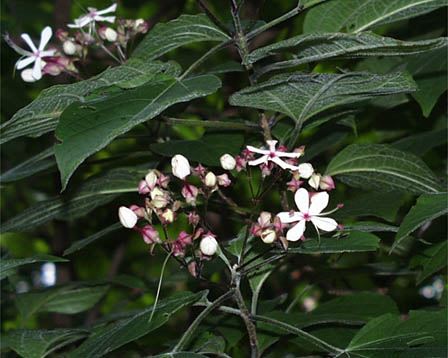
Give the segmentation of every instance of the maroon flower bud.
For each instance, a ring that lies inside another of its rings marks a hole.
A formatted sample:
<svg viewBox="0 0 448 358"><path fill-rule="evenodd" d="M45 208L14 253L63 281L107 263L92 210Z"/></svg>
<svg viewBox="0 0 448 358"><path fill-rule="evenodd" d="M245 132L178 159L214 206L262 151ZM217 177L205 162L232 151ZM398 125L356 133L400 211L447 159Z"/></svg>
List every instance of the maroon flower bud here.
<svg viewBox="0 0 448 358"><path fill-rule="evenodd" d="M158 232L153 226L149 225L145 225L144 227L139 229L144 241L148 244L161 243L160 237Z"/></svg>
<svg viewBox="0 0 448 358"><path fill-rule="evenodd" d="M147 180L141 180L138 185L138 193L142 195L145 195L149 193L150 191L150 189L146 181Z"/></svg>
<svg viewBox="0 0 448 358"><path fill-rule="evenodd" d="M292 191L293 192L297 191L301 186L303 183L303 181L301 181L293 177L288 183L286 183L288 190Z"/></svg>
<svg viewBox="0 0 448 358"><path fill-rule="evenodd" d="M195 205L197 196L198 196L199 191L197 187L186 182L185 182L183 187L181 191L182 196L185 198L187 203L193 205Z"/></svg>
<svg viewBox="0 0 448 358"><path fill-rule="evenodd" d="M194 168L193 169L193 174L202 178L203 177L205 176L206 172L206 168L200 164Z"/></svg>
<svg viewBox="0 0 448 358"><path fill-rule="evenodd" d="M138 205L131 205L129 208L140 218L144 218L145 216L145 208L137 206Z"/></svg>
<svg viewBox="0 0 448 358"><path fill-rule="evenodd" d="M189 224L193 226L197 226L199 222L200 218L198 214L195 212L190 212L188 215L188 220Z"/></svg>

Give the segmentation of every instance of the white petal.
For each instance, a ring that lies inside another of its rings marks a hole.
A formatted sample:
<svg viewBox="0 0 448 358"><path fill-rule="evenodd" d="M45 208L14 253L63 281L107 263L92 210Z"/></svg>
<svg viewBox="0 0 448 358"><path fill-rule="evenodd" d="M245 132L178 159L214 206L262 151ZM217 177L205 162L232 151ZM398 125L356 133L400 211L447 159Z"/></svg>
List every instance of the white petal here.
<svg viewBox="0 0 448 358"><path fill-rule="evenodd" d="M275 163L281 167L283 169L297 170L297 167L294 166L287 163L281 159L277 157L272 157L274 158L269 158L269 160Z"/></svg>
<svg viewBox="0 0 448 358"><path fill-rule="evenodd" d="M43 51L45 47L48 43L52 36L52 31L51 27L48 26L44 28L41 33L41 37L39 47L39 51Z"/></svg>
<svg viewBox="0 0 448 358"><path fill-rule="evenodd" d="M20 70L24 68L29 65L35 61L35 57L27 57L18 61L17 60L16 67L19 71Z"/></svg>
<svg viewBox="0 0 448 358"><path fill-rule="evenodd" d="M297 241L302 237L305 230L305 226L306 222L307 221L303 220L301 221L300 221L290 229L289 229L287 233L286 238L289 241Z"/></svg>
<svg viewBox="0 0 448 358"><path fill-rule="evenodd" d="M111 12L115 12L117 7L117 4L116 3L112 5L107 8L96 12L99 16L100 15Z"/></svg>
<svg viewBox="0 0 448 358"><path fill-rule="evenodd" d="M252 152L260 154L264 154L265 155L270 153L270 151L266 150L265 150L251 146L247 145L249 146L246 146L247 149Z"/></svg>
<svg viewBox="0 0 448 358"><path fill-rule="evenodd" d="M278 141L276 140L268 140L266 141L269 147L269 149L271 152L275 152L275 148Z"/></svg>
<svg viewBox="0 0 448 358"><path fill-rule="evenodd" d="M312 218L311 216L311 220L316 227L324 231L328 232L336 230L336 229L338 225L336 221L334 219L326 217L313 216Z"/></svg>
<svg viewBox="0 0 448 358"><path fill-rule="evenodd" d="M31 39L28 34L25 33L21 35L22 38L27 44L32 51L35 52L37 51L37 49Z"/></svg>
<svg viewBox="0 0 448 358"><path fill-rule="evenodd" d="M296 204L301 213L308 213L309 207L309 195L307 190L303 188L301 188L296 191L294 198Z"/></svg>
<svg viewBox="0 0 448 358"><path fill-rule="evenodd" d="M32 74L33 78L37 80L41 79L42 75L42 66L41 68L42 61L40 58L36 58L34 65Z"/></svg>
<svg viewBox="0 0 448 358"><path fill-rule="evenodd" d="M88 16L84 16L76 20L75 21L76 27L81 28L94 21L94 19Z"/></svg>
<svg viewBox="0 0 448 358"><path fill-rule="evenodd" d="M326 192L319 192L315 194L310 198L311 204L309 210L309 214L312 215L310 216L317 215L322 212L322 210L326 208L328 204L329 200L329 194Z"/></svg>
<svg viewBox="0 0 448 358"><path fill-rule="evenodd" d="M303 154L301 153L296 153L284 152L276 151L275 154L279 157L297 158L298 158Z"/></svg>
<svg viewBox="0 0 448 358"><path fill-rule="evenodd" d="M54 50L48 50L46 51L42 51L40 54L40 56L41 58L46 57L50 57L55 55L56 51Z"/></svg>
<svg viewBox="0 0 448 358"><path fill-rule="evenodd" d="M265 163L267 163L268 159L268 157L267 155L263 155L263 156L255 160L250 161L247 163L251 166L256 166Z"/></svg>
<svg viewBox="0 0 448 358"><path fill-rule="evenodd" d="M95 15L95 21L100 21L114 23L115 21L115 16L109 16L105 17L97 15L96 17Z"/></svg>
<svg viewBox="0 0 448 358"><path fill-rule="evenodd" d="M303 216L301 213L297 212L281 212L276 215L280 220L283 224L286 224L299 221L302 220Z"/></svg>
<svg viewBox="0 0 448 358"><path fill-rule="evenodd" d="M29 68L22 71L21 74L22 79L26 82L34 82L37 81L33 78L32 74L32 70L33 69Z"/></svg>

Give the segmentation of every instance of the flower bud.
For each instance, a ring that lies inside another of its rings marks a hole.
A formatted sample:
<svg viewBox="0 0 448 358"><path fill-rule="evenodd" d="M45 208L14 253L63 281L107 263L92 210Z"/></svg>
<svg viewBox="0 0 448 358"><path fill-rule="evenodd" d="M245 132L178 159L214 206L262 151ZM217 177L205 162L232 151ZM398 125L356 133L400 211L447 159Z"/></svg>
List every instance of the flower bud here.
<svg viewBox="0 0 448 358"><path fill-rule="evenodd" d="M264 243L269 244L273 243L276 240L277 236L275 230L271 229L265 229L261 234L261 238Z"/></svg>
<svg viewBox="0 0 448 358"><path fill-rule="evenodd" d="M235 161L236 159L236 168L237 172L239 172L245 169L247 164L247 160L241 156L236 156Z"/></svg>
<svg viewBox="0 0 448 358"><path fill-rule="evenodd" d="M141 33L145 33L147 32L149 28L149 24L145 20L140 18L140 19L135 20L134 26L134 30Z"/></svg>
<svg viewBox="0 0 448 358"><path fill-rule="evenodd" d="M157 183L157 184L163 188L167 188L170 181L170 177L161 173L160 174Z"/></svg>
<svg viewBox="0 0 448 358"><path fill-rule="evenodd" d="M335 189L335 184L333 178L330 176L327 175L322 177L319 185L320 189L328 191Z"/></svg>
<svg viewBox="0 0 448 358"><path fill-rule="evenodd" d="M212 172L210 172L205 176L204 183L207 187L212 187L212 188L216 186L217 182L217 178L215 174Z"/></svg>
<svg viewBox="0 0 448 358"><path fill-rule="evenodd" d="M195 205L197 196L198 196L199 191L197 187L188 183L185 183L181 191L182 196L185 198L187 203L191 205Z"/></svg>
<svg viewBox="0 0 448 358"><path fill-rule="evenodd" d="M29 69L26 69L21 72L21 77L23 81L31 83L32 82L36 82L37 80L32 76L33 71L30 67Z"/></svg>
<svg viewBox="0 0 448 358"><path fill-rule="evenodd" d="M198 225L200 219L199 215L195 212L190 212L188 215L188 220L189 224L193 226L197 226L197 223Z"/></svg>
<svg viewBox="0 0 448 358"><path fill-rule="evenodd" d="M149 189L152 190L156 185L158 181L158 177L156 171L154 170L150 170L145 177L145 180Z"/></svg>
<svg viewBox="0 0 448 358"><path fill-rule="evenodd" d="M203 254L207 256L212 256L217 252L218 248L218 243L216 239L212 236L210 235L206 235L208 236L203 237L200 243L200 249L202 253Z"/></svg>
<svg viewBox="0 0 448 358"><path fill-rule="evenodd" d="M160 243L161 242L160 237L158 232L153 226L149 225L145 225L140 231L142 235L144 241L148 244Z"/></svg>
<svg viewBox="0 0 448 358"><path fill-rule="evenodd" d="M58 76L62 71L65 68L54 62L49 62L44 66L43 71L46 75L47 74L54 76Z"/></svg>
<svg viewBox="0 0 448 358"><path fill-rule="evenodd" d="M298 171L301 177L305 179L309 179L314 172L314 169L310 163L303 163L298 166Z"/></svg>
<svg viewBox="0 0 448 358"><path fill-rule="evenodd" d="M130 209L140 218L144 218L145 216L145 209L144 207L140 207L136 205L132 205L128 208Z"/></svg>
<svg viewBox="0 0 448 358"><path fill-rule="evenodd" d="M308 182L309 185L316 190L319 188L320 181L321 177L320 174L312 174Z"/></svg>
<svg viewBox="0 0 448 358"><path fill-rule="evenodd" d="M269 212L264 211L262 212L261 212L259 217L258 220L258 224L263 228L264 228L270 225L272 217L272 214Z"/></svg>
<svg viewBox="0 0 448 358"><path fill-rule="evenodd" d="M141 180L138 185L138 193L142 195L148 194L150 191L150 189L146 181L145 180Z"/></svg>
<svg viewBox="0 0 448 358"><path fill-rule="evenodd" d="M161 215L162 223L165 224L169 224L173 222L174 220L174 214L173 210L169 209L165 209L165 210Z"/></svg>
<svg viewBox="0 0 448 358"><path fill-rule="evenodd" d="M217 176L218 184L221 186L226 187L230 186L231 182L227 174L224 174Z"/></svg>
<svg viewBox="0 0 448 358"><path fill-rule="evenodd" d="M178 154L171 159L172 171L173 175L183 180L191 173L190 168L189 160L182 155Z"/></svg>
<svg viewBox="0 0 448 358"><path fill-rule="evenodd" d="M150 195L152 200L151 202L154 207L159 209L165 207L168 203L169 201L167 195L160 189L156 187L154 190L152 190Z"/></svg>
<svg viewBox="0 0 448 358"><path fill-rule="evenodd" d="M116 41L118 36L117 32L113 29L109 27L105 30L104 35L106 40L110 42L114 42Z"/></svg>
<svg viewBox="0 0 448 358"><path fill-rule="evenodd" d="M124 227L129 228L129 229L134 228L138 220L138 218L134 211L124 206L119 207L119 219L121 223Z"/></svg>
<svg viewBox="0 0 448 358"><path fill-rule="evenodd" d="M229 154L225 154L220 157L220 161L221 165L224 170L233 170L236 166L236 161L234 157Z"/></svg>
<svg viewBox="0 0 448 358"><path fill-rule="evenodd" d="M63 46L63 50L65 54L71 56L76 54L77 50L76 44L69 40L66 41L64 41Z"/></svg>

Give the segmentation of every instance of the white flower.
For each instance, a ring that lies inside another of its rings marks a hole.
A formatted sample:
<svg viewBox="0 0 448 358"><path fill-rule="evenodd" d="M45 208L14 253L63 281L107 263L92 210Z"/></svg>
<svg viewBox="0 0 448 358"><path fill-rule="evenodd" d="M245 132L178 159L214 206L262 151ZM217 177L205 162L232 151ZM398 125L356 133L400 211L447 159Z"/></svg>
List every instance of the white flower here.
<svg viewBox="0 0 448 358"><path fill-rule="evenodd" d="M71 56L72 55L76 54L77 49L75 43L69 40L68 40L63 43L63 49L64 53Z"/></svg>
<svg viewBox="0 0 448 358"><path fill-rule="evenodd" d="M119 219L122 225L127 228L131 229L131 228L135 227L136 224L138 220L138 218L134 211L122 205L119 209Z"/></svg>
<svg viewBox="0 0 448 358"><path fill-rule="evenodd" d="M298 169L301 178L307 179L311 177L314 172L314 169L310 163L303 163L299 165L297 171Z"/></svg>
<svg viewBox="0 0 448 358"><path fill-rule="evenodd" d="M306 222L311 221L317 231L320 229L327 232L334 231L338 226L337 222L333 219L321 216L329 213L321 213L323 209L325 209L328 204L329 196L327 192L319 192L311 196L311 199L307 190L301 187L295 194L294 200L300 212L282 212L277 215L284 224L297 222L298 223L288 230L286 237L288 241L296 241L301 238L305 230Z"/></svg>
<svg viewBox="0 0 448 358"><path fill-rule="evenodd" d="M209 172L205 177L205 178L204 182L207 187L215 187L217 183L217 179L216 175L212 172Z"/></svg>
<svg viewBox="0 0 448 358"><path fill-rule="evenodd" d="M114 4L109 7L103 10L98 10L92 7L88 7L88 13L74 20L74 24L68 24L68 28L81 28L89 24L94 25L95 22L100 21L114 23L115 21L115 16L101 16L111 12L115 12L118 4Z"/></svg>
<svg viewBox="0 0 448 358"><path fill-rule="evenodd" d="M236 161L234 157L229 154L225 154L220 157L220 159L221 167L225 170L232 170L234 169L236 165Z"/></svg>
<svg viewBox="0 0 448 358"><path fill-rule="evenodd" d="M56 50L44 50L52 36L52 29L48 26L42 30L41 35L39 46L36 48L29 35L25 33L21 35L22 38L27 44L32 51L29 51L14 47L15 50L20 54L24 55L26 57L21 59L16 62L16 67L19 71L24 68L33 63L34 65L31 73L32 77L35 81L41 79L42 75L42 69L46 63L41 58L54 56ZM22 78L28 82L32 82L29 75L29 71L22 73Z"/></svg>
<svg viewBox="0 0 448 358"><path fill-rule="evenodd" d="M207 256L213 256L216 252L218 248L218 243L216 239L212 236L211 235L207 235L201 240L200 245L200 249L203 254Z"/></svg>
<svg viewBox="0 0 448 358"><path fill-rule="evenodd" d="M319 174L312 174L308 182L309 185L316 190L319 188L320 181L321 179L321 175Z"/></svg>
<svg viewBox="0 0 448 358"><path fill-rule="evenodd" d="M184 155L177 154L171 159L172 171L173 175L183 180L186 177L191 174L190 165L188 159L183 156Z"/></svg>
<svg viewBox="0 0 448 358"><path fill-rule="evenodd" d="M303 153L290 153L278 151L275 149L277 142L276 140L268 140L267 143L270 149L262 149L256 148L252 146L245 147L250 151L259 154L263 154L260 158L248 162L249 165L253 166L257 166L262 164L266 164L270 161L272 161L283 169L297 170L299 168L287 163L281 159L282 157L291 158L299 158Z"/></svg>

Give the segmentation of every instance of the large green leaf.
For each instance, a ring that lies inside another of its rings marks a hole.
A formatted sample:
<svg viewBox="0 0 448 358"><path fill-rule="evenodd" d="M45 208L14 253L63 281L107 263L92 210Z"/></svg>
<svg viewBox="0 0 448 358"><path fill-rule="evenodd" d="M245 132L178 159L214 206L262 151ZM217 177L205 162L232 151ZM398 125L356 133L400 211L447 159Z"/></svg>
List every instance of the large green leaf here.
<svg viewBox="0 0 448 358"><path fill-rule="evenodd" d="M243 144L243 136L239 134L234 134L224 133L218 134L214 133L210 133L197 140L174 140L163 143L155 143L150 146L151 150L159 154L170 157L176 154L181 154L185 156L189 159L206 165L219 165L219 159L223 154L227 153L235 155L239 153Z"/></svg>
<svg viewBox="0 0 448 358"><path fill-rule="evenodd" d="M397 73L386 75L378 75L366 73L320 74L285 73L275 76L265 82L244 89L232 95L229 101L231 105L249 107L280 112L294 119L300 125L309 118L328 109L338 106L357 102L378 96L410 92L416 89L415 85L411 77L402 73Z"/></svg>
<svg viewBox="0 0 448 358"><path fill-rule="evenodd" d="M147 171L136 168L116 168L99 177L89 180L78 190L72 194L68 193L51 199L39 202L24 211L3 224L1 228L2 232L19 231L26 231L43 224L53 219L69 220L86 215L92 210L97 207L111 201L120 193L133 192L137 192L137 185L139 178L143 177Z"/></svg>
<svg viewBox="0 0 448 358"><path fill-rule="evenodd" d="M19 355L24 358L44 358L54 351L83 338L88 334L88 331L80 329L56 329L54 330L16 330L8 332L5 336L2 336L2 347L12 349Z"/></svg>
<svg viewBox="0 0 448 358"><path fill-rule="evenodd" d="M403 220L397 233L395 239L392 249L414 231L426 223L433 220L442 215L448 213L448 200L447 193L442 193L438 194L426 194L419 197L416 204L410 210Z"/></svg>
<svg viewBox="0 0 448 358"><path fill-rule="evenodd" d="M339 58L354 58L374 56L397 56L414 54L443 47L446 47L447 42L446 38L442 38L418 41L402 41L387 37L383 37L370 32L356 34L334 33L315 33L296 36L253 51L248 58L252 64L268 56L277 55L284 52L293 53L294 58L285 61L277 62L262 69L262 72L296 66L306 63L321 61L326 59Z"/></svg>
<svg viewBox="0 0 448 358"><path fill-rule="evenodd" d="M153 81L149 84L113 95L104 100L79 103L74 103L65 110L56 129L56 136L63 143L55 145L56 158L61 175L61 182L64 190L69 179L78 166L89 156L102 149L116 137L127 132L137 125L153 118L169 107L177 103L184 102L213 93L220 87L221 81L215 76L204 75L179 81L173 78Z"/></svg>
<svg viewBox="0 0 448 358"><path fill-rule="evenodd" d="M312 9L306 14L304 25L304 32L308 33L313 32L336 32L342 30L349 32L357 32L364 31L385 24L390 23L424 14L446 5L446 0L330 0Z"/></svg>
<svg viewBox="0 0 448 358"><path fill-rule="evenodd" d="M0 280L14 273L15 269L21 266L31 264L38 262L66 262L70 260L49 255L35 255L35 256L19 259L14 259L2 258L0 261Z"/></svg>
<svg viewBox="0 0 448 358"><path fill-rule="evenodd" d="M386 314L372 320L357 333L345 350L348 355L355 357L382 357L386 358L393 357L447 357L446 338L447 323L446 316L446 310L440 311L411 311L408 319L402 320L398 315L390 314Z"/></svg>
<svg viewBox="0 0 448 358"><path fill-rule="evenodd" d="M435 273L439 271L443 268L447 266L447 242L443 241L425 250L418 255L412 258L410 263L410 267L414 269L417 268L421 268L421 270L417 276L417 284L419 284L424 280Z"/></svg>
<svg viewBox="0 0 448 358"><path fill-rule="evenodd" d="M172 50L185 45L197 42L209 41L214 42L223 42L229 39L228 35L214 25L212 21L204 14L198 14L196 15L182 15L178 18L165 23L159 23L149 32L133 53L133 57L148 60L155 59Z"/></svg>
<svg viewBox="0 0 448 358"><path fill-rule="evenodd" d="M424 155L433 148L440 146L447 143L448 135L447 129L446 129L435 130L426 132L422 132L411 136L408 136L393 143L392 142L392 146L398 149L412 153L420 157Z"/></svg>
<svg viewBox="0 0 448 358"><path fill-rule="evenodd" d="M180 68L176 63L149 62L133 59L120 66L107 69L99 75L87 80L67 85L59 85L53 86L41 92L39 96L31 103L17 112L12 118L1 126L0 139L0 143L4 143L21 136L27 136L38 137L45 133L52 131L56 128L60 116L65 109L72 103L85 101L88 95L97 90L115 85L120 86L120 83L126 83L133 79L142 78L147 81L156 76L162 74L174 76L180 73Z"/></svg>
<svg viewBox="0 0 448 358"><path fill-rule="evenodd" d="M326 174L334 176L339 176L341 180L352 186L372 189L376 189L384 191L395 190L414 193L436 193L442 191L441 186L438 180L433 173L421 159L411 154L393 148L387 145L375 144L370 144L364 145L358 144L354 144L347 147L335 156L327 167Z"/></svg>
<svg viewBox="0 0 448 358"><path fill-rule="evenodd" d="M181 292L165 300L161 301L157 304L153 318L149 322L153 309L152 305L128 318L121 320L109 325L98 327L86 341L74 351L70 355L71 358L80 357L78 358L100 357L105 355L120 347L141 337L158 328L167 322L174 313L198 301L205 296L205 291L196 293L186 292Z"/></svg>

